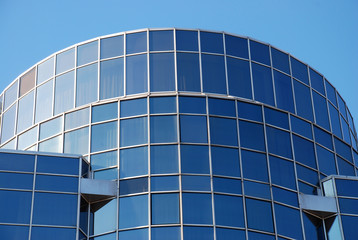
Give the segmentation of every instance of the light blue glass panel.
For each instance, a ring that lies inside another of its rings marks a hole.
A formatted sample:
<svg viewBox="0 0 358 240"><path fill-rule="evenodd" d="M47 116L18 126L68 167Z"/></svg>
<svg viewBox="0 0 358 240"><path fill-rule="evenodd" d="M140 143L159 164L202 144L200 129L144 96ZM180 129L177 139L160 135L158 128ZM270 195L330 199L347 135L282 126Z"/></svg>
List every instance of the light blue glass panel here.
<svg viewBox="0 0 358 240"><path fill-rule="evenodd" d="M115 59L106 61L102 61L100 64L100 99L106 99L121 96L123 96L124 92L124 62L123 58L117 58L119 59Z"/></svg>
<svg viewBox="0 0 358 240"><path fill-rule="evenodd" d="M144 144L148 142L147 120L147 117L141 117L139 118L130 119L122 120L120 122L120 145L121 147L126 146L136 145L140 144Z"/></svg>
<svg viewBox="0 0 358 240"><path fill-rule="evenodd" d="M176 97L154 97L150 98L150 112L151 114L166 113L175 113L176 111Z"/></svg>
<svg viewBox="0 0 358 240"><path fill-rule="evenodd" d="M72 72L67 73L56 78L55 85L55 98L54 115L56 115L63 112L68 110L74 107L74 71L70 71Z"/></svg>
<svg viewBox="0 0 358 240"><path fill-rule="evenodd" d="M242 60L229 57L227 57L227 72L228 76L229 94L232 95L245 98L252 99L251 80L250 73L250 69L249 62L247 61Z"/></svg>
<svg viewBox="0 0 358 240"><path fill-rule="evenodd" d="M123 178L143 175L147 175L148 173L148 147L136 147L138 148L134 148L124 149L120 150L120 166L119 170L120 178Z"/></svg>
<svg viewBox="0 0 358 240"><path fill-rule="evenodd" d="M180 118L180 138L181 142L196 143L206 143L208 142L207 137L207 121L206 116L197 116L181 115Z"/></svg>
<svg viewBox="0 0 358 240"><path fill-rule="evenodd" d="M183 145L180 146L181 154L181 167L182 173L196 173L209 174L209 154L208 152L209 150L207 146L184 145Z"/></svg>
<svg viewBox="0 0 358 240"><path fill-rule="evenodd" d="M184 224L212 224L212 201L211 196L210 194L194 193L184 193L182 194L183 214L183 220Z"/></svg>
<svg viewBox="0 0 358 240"><path fill-rule="evenodd" d="M118 179L118 169L116 168L110 168L112 169L103 170L94 172L94 179L103 180L113 180Z"/></svg>
<svg viewBox="0 0 358 240"><path fill-rule="evenodd" d="M274 71L275 90L277 107L284 110L290 111L291 113L295 113L294 103L293 98L292 85L291 78L288 76L277 71Z"/></svg>
<svg viewBox="0 0 358 240"><path fill-rule="evenodd" d="M53 96L53 80L51 80L37 88L36 101L36 106L35 121L36 123L46 119L52 116Z"/></svg>
<svg viewBox="0 0 358 240"><path fill-rule="evenodd" d="M224 53L223 44L223 35L220 33L204 32L200 32L200 36L201 50L202 52L219 53L223 54Z"/></svg>
<svg viewBox="0 0 358 240"><path fill-rule="evenodd" d="M316 123L324 128L329 131L330 129L329 119L328 116L327 103L324 97L321 96L314 91L312 91L313 97L314 107L316 119Z"/></svg>
<svg viewBox="0 0 358 240"><path fill-rule="evenodd" d="M182 190L185 191L211 191L210 178L209 176L192 176L184 175L181 177L182 185Z"/></svg>
<svg viewBox="0 0 358 240"><path fill-rule="evenodd" d="M117 203L117 199L113 199L102 207L98 209L96 209L96 204L93 204L93 207L90 209L91 213L91 226L90 231L91 235L95 235L111 231L116 229Z"/></svg>
<svg viewBox="0 0 358 240"><path fill-rule="evenodd" d="M37 70L37 84L39 84L52 77L53 77L54 73L54 57L51 57L51 58L42 63L38 65Z"/></svg>
<svg viewBox="0 0 358 240"><path fill-rule="evenodd" d="M150 55L150 91L154 92L159 91L175 91L175 85L174 62L174 53L154 53Z"/></svg>
<svg viewBox="0 0 358 240"><path fill-rule="evenodd" d="M75 48L71 48L73 49L70 49L57 55L56 62L56 74L58 74L73 68L75 67Z"/></svg>
<svg viewBox="0 0 358 240"><path fill-rule="evenodd" d="M77 70L76 92L76 106L80 106L89 103L93 102L97 100L98 80L98 64L97 63L81 68Z"/></svg>
<svg viewBox="0 0 358 240"><path fill-rule="evenodd" d="M43 123L40 126L40 135L39 139L41 140L49 137L61 132L62 130L63 120L62 116L60 117L59 117Z"/></svg>
<svg viewBox="0 0 358 240"><path fill-rule="evenodd" d="M215 194L214 196L215 210L215 223L218 225L222 226L243 227L245 226L244 217L243 205L242 198L240 197Z"/></svg>
<svg viewBox="0 0 358 240"><path fill-rule="evenodd" d="M116 151L111 151L109 152L101 153L99 154L91 155L91 166L92 170L96 170L104 168L116 166L118 161L117 158L118 152Z"/></svg>
<svg viewBox="0 0 358 240"><path fill-rule="evenodd" d="M126 34L126 54L130 54L134 53L143 52L147 51L147 32L140 32L136 33Z"/></svg>
<svg viewBox="0 0 358 240"><path fill-rule="evenodd" d="M236 120L232 119L228 119L215 117L210 117L210 131L211 143L214 144L227 145L232 146L236 146L238 145L237 132L237 124Z"/></svg>
<svg viewBox="0 0 358 240"><path fill-rule="evenodd" d="M254 229L270 232L273 232L273 224L272 209L271 204L270 202L262 201L246 198L246 207L248 226L249 228Z"/></svg>
<svg viewBox="0 0 358 240"><path fill-rule="evenodd" d="M177 53L177 75L178 87L178 91L192 91L199 92L201 91L200 80L199 56L198 54L188 53Z"/></svg>
<svg viewBox="0 0 358 240"><path fill-rule="evenodd" d="M119 56L123 55L124 51L124 36L122 35L118 36L101 39L100 41L101 41L100 45L101 49L101 59L108 58L112 57Z"/></svg>
<svg viewBox="0 0 358 240"><path fill-rule="evenodd" d="M330 102L329 105L329 111L331 123L332 130L333 134L337 135L338 137L342 138L342 134L340 126L339 112L338 111Z"/></svg>
<svg viewBox="0 0 358 240"><path fill-rule="evenodd" d="M341 115L341 124L343 133L343 137L344 141L345 141L350 144L351 143L350 140L349 128L347 123L343 118Z"/></svg>
<svg viewBox="0 0 358 240"><path fill-rule="evenodd" d="M147 114L147 99L145 98L138 98L140 99L136 99L123 101L120 102L120 118L132 116L139 115Z"/></svg>
<svg viewBox="0 0 358 240"><path fill-rule="evenodd" d="M173 44L174 46L173 35L173 31L171 30L166 30L164 31L150 31L149 34L149 45L150 51L159 51L172 50L174 49Z"/></svg>
<svg viewBox="0 0 358 240"><path fill-rule="evenodd" d="M86 108L79 110L69 113L65 115L65 130L73 129L74 128L85 125L89 123L89 108Z"/></svg>
<svg viewBox="0 0 358 240"><path fill-rule="evenodd" d="M176 142L178 141L177 136L177 119L176 115L174 116L151 116L150 119L150 139L151 143L159 143L172 142Z"/></svg>
<svg viewBox="0 0 358 240"><path fill-rule="evenodd" d="M17 98L18 94L18 81L15 81L15 83L9 87L6 91L4 95L4 110L8 108Z"/></svg>
<svg viewBox="0 0 358 240"><path fill-rule="evenodd" d="M152 175L151 180L151 191L164 191L179 190L179 177L177 176L163 176L153 177Z"/></svg>
<svg viewBox="0 0 358 240"><path fill-rule="evenodd" d="M139 55L131 56L126 58L126 92L128 95L131 94L147 92L147 55L145 54L141 54L143 55Z"/></svg>
<svg viewBox="0 0 358 240"><path fill-rule="evenodd" d="M115 148L117 147L117 142L118 136L117 138L118 122L116 121L112 122L110 122L102 124L94 125L92 126L91 133L91 152L101 151L103 150Z"/></svg>
<svg viewBox="0 0 358 240"><path fill-rule="evenodd" d="M204 92L213 93L226 94L226 84L225 65L224 58L223 56L219 56L206 54L202 54L201 60L202 62L202 72L203 90Z"/></svg>
<svg viewBox="0 0 358 240"><path fill-rule="evenodd" d="M220 175L229 176L240 177L240 166L238 149L230 148L216 147L212 146L211 149L212 171L214 175Z"/></svg>
<svg viewBox="0 0 358 240"><path fill-rule="evenodd" d="M9 139L13 136L14 136L15 124L14 124L16 120L16 105L14 105L2 115L2 128L1 139L1 143L3 143Z"/></svg>
<svg viewBox="0 0 358 240"><path fill-rule="evenodd" d="M88 152L89 144L88 145L89 135L89 131L88 127L86 127L71 132L65 133L64 140L64 153L85 154L89 153Z"/></svg>
<svg viewBox="0 0 358 240"><path fill-rule="evenodd" d="M180 227L155 227L157 228L152 227L151 230L151 236L153 240L167 240L168 236L170 236L171 240L181 240Z"/></svg>
<svg viewBox="0 0 358 240"><path fill-rule="evenodd" d="M293 81L294 85L295 99L297 114L305 119L313 121L313 114L311 96L310 89L304 85L295 80Z"/></svg>
<svg viewBox="0 0 358 240"><path fill-rule="evenodd" d="M198 51L198 32L196 31L176 30L176 49L180 51L180 50L189 51Z"/></svg>
<svg viewBox="0 0 358 240"><path fill-rule="evenodd" d="M130 240L134 239L139 240L148 240L148 228L144 228L140 229L137 229L125 231L119 231L118 234L119 239L124 240ZM110 240L115 240L115 236L113 236L113 239L107 239ZM97 240L101 240L103 239L99 239ZM106 238L105 240L107 240Z"/></svg>
<svg viewBox="0 0 358 240"><path fill-rule="evenodd" d="M168 194L152 194L152 199L151 203L152 207L152 224L172 224L179 223L179 194L177 193L172 193Z"/></svg>
<svg viewBox="0 0 358 240"><path fill-rule="evenodd" d="M271 69L255 63L252 63L252 67L253 83L255 100L274 106L274 103L273 85L272 80Z"/></svg>
<svg viewBox="0 0 358 240"><path fill-rule="evenodd" d="M19 106L17 120L18 118L17 125L17 133L18 133L24 130L29 127L33 124L33 114L34 96L34 92L32 91L24 97L19 101Z"/></svg>
<svg viewBox="0 0 358 240"><path fill-rule="evenodd" d="M22 134L18 137L18 148L16 149L23 150L27 148L25 147L27 147L35 143L36 143L37 139L37 127L35 127L31 129Z"/></svg>
<svg viewBox="0 0 358 240"><path fill-rule="evenodd" d="M39 151L47 152L51 152L62 153L62 136L58 136L53 138L52 138L43 142L39 143Z"/></svg>
<svg viewBox="0 0 358 240"><path fill-rule="evenodd" d="M92 108L92 116L91 114L92 119L92 123L118 118L118 103L116 102L113 103L105 104L94 106Z"/></svg>
<svg viewBox="0 0 358 240"><path fill-rule="evenodd" d="M98 41L94 41L89 43L88 43L77 47L77 66L81 66L81 65L85 64L98 60Z"/></svg>
<svg viewBox="0 0 358 240"><path fill-rule="evenodd" d="M29 227L27 226L18 226L4 225L0 225L0 237L1 239L5 239L20 240L27 239L29 234Z"/></svg>
<svg viewBox="0 0 358 240"><path fill-rule="evenodd" d="M148 195L139 195L141 196L137 196L129 197L119 198L119 212L122 214L119 214L119 229L129 228L148 225Z"/></svg>
<svg viewBox="0 0 358 240"><path fill-rule="evenodd" d="M32 192L14 191L10 191L0 190L0 199L6 199L0 206L0 210L2 214L0 216L0 221L4 223L18 223L29 224L30 220L31 204Z"/></svg>
<svg viewBox="0 0 358 240"><path fill-rule="evenodd" d="M178 163L178 146L176 145L162 145L158 146L151 146L151 172L152 174L173 173L177 173L179 168Z"/></svg>

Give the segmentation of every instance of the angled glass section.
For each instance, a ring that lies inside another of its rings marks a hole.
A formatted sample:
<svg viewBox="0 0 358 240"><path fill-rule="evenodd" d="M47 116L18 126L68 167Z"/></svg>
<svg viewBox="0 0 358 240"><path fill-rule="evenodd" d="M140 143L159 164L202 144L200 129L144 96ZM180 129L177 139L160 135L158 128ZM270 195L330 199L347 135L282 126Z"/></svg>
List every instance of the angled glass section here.
<svg viewBox="0 0 358 240"><path fill-rule="evenodd" d="M292 57L289 59L291 60L292 76L297 79L306 84L309 85L308 72L307 66L301 62Z"/></svg>
<svg viewBox="0 0 358 240"><path fill-rule="evenodd" d="M223 35L219 33L205 32L201 31L200 34L201 53L202 52L217 53L222 54L224 53L223 44Z"/></svg>
<svg viewBox="0 0 358 240"><path fill-rule="evenodd" d="M26 73L20 78L19 97L23 96L24 95L33 88L34 88L36 81L36 68L34 68L32 69Z"/></svg>
<svg viewBox="0 0 358 240"><path fill-rule="evenodd" d="M285 53L275 48L271 47L271 51L272 61L273 67L284 72L288 74L290 74L289 56Z"/></svg>
<svg viewBox="0 0 358 240"><path fill-rule="evenodd" d="M292 88L292 81L290 77L275 70L274 73L275 88L276 100L277 107L284 110L288 111L292 113L296 113L295 112Z"/></svg>
<svg viewBox="0 0 358 240"><path fill-rule="evenodd" d="M34 92L32 91L20 100L19 101L19 106L17 119L17 133L18 133L24 130L29 127L33 124L34 100Z"/></svg>

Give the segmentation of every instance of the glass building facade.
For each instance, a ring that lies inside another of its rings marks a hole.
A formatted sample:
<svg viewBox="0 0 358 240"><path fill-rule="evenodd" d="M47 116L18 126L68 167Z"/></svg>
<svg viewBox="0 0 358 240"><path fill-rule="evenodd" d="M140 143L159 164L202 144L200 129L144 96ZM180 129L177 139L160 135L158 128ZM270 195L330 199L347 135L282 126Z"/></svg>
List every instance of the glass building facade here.
<svg viewBox="0 0 358 240"><path fill-rule="evenodd" d="M358 164L357 135L352 117L343 99L327 79L313 68L277 48L250 38L219 32L170 28L166 29L145 29L104 36L71 46L46 58L15 79L1 94L1 125L0 148L64 154L80 154L90 162L90 179L116 183L117 189L115 196L97 199L83 197L83 211L88 213L86 226L81 228L71 224L76 237L59 239L121 240L191 240L282 239L352 240L357 236L358 211L356 205L358 196L357 179ZM0 220L0 230L14 224L20 228L36 222L11 222ZM77 189L76 194L81 197L84 193ZM29 232L29 239L42 239L33 237Z"/></svg>

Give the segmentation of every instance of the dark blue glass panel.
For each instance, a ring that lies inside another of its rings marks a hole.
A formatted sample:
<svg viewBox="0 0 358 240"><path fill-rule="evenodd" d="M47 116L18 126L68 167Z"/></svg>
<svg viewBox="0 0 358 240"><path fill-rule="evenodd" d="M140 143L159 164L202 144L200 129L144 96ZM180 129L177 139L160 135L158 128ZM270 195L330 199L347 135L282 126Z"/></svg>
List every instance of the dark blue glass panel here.
<svg viewBox="0 0 358 240"><path fill-rule="evenodd" d="M178 146L176 145L163 145L161 146L151 146L151 172L152 174L171 173L177 173L178 171ZM189 158L188 161L188 165L190 161L190 159Z"/></svg>
<svg viewBox="0 0 358 240"><path fill-rule="evenodd" d="M178 87L178 91L192 91L199 92L201 91L200 80L199 54L189 53L179 53L178 51L177 56L177 75Z"/></svg>
<svg viewBox="0 0 358 240"><path fill-rule="evenodd" d="M288 74L290 74L289 58L287 54L280 51L276 49L271 47L271 53L272 57L273 67L282 71Z"/></svg>
<svg viewBox="0 0 358 240"><path fill-rule="evenodd" d="M314 127L314 133L316 142L317 142L330 149L333 150L332 138L330 134L326 132L315 126Z"/></svg>
<svg viewBox="0 0 358 240"><path fill-rule="evenodd" d="M110 167L118 165L117 164L117 151L112 151L110 152L102 153L94 155L91 155L91 166L92 170L96 170Z"/></svg>
<svg viewBox="0 0 358 240"><path fill-rule="evenodd" d="M36 224L54 225L69 226L76 226L77 220L77 211L78 195L61 194L53 193L45 193L37 192L34 197L33 216L33 223Z"/></svg>
<svg viewBox="0 0 358 240"><path fill-rule="evenodd" d="M177 176L163 176L153 177L152 175L151 180L151 191L162 191L179 190L179 177Z"/></svg>
<svg viewBox="0 0 358 240"><path fill-rule="evenodd" d="M245 194L246 196L250 196L268 199L272 199L271 198L270 186L268 184L264 184L255 182L248 181L244 181L244 188Z"/></svg>
<svg viewBox="0 0 358 240"><path fill-rule="evenodd" d="M181 115L180 118L180 141L182 142L195 143L206 143L208 142L207 135L207 121L206 116L195 116Z"/></svg>
<svg viewBox="0 0 358 240"><path fill-rule="evenodd" d="M210 178L209 176L193 176L183 175L181 179L182 183L182 190L185 191L211 191L211 187Z"/></svg>
<svg viewBox="0 0 358 240"><path fill-rule="evenodd" d="M293 98L292 85L291 78L288 76L277 71L274 71L275 90L276 98L276 103L278 108L289 111L292 113L295 113L294 103Z"/></svg>
<svg viewBox="0 0 358 240"><path fill-rule="evenodd" d="M148 142L147 120L147 117L141 117L139 118L121 120L120 125L120 147L134 145L143 144Z"/></svg>
<svg viewBox="0 0 358 240"><path fill-rule="evenodd" d="M329 175L333 174L337 174L335 162L334 154L323 148L317 145L316 144L317 155L319 166L319 170L325 174Z"/></svg>
<svg viewBox="0 0 358 240"><path fill-rule="evenodd" d="M118 106L117 102L113 102L115 103L104 104L92 107L92 123L108 120L118 118Z"/></svg>
<svg viewBox="0 0 358 240"><path fill-rule="evenodd" d="M314 107L316 119L316 123L321 126L327 130L330 130L329 118L328 117L327 103L325 99L314 91L313 92L313 97Z"/></svg>
<svg viewBox="0 0 358 240"><path fill-rule="evenodd" d="M174 48L173 31L171 30L167 30L163 31L150 31L149 34L149 47L150 51L158 51L173 50Z"/></svg>
<svg viewBox="0 0 358 240"><path fill-rule="evenodd" d="M6 188L19 189L23 189L32 190L33 186L33 174L29 174L13 173L0 172L0 188Z"/></svg>
<svg viewBox="0 0 358 240"><path fill-rule="evenodd" d="M229 55L244 58L248 59L248 44L247 39L242 38L225 34L225 42L226 54Z"/></svg>
<svg viewBox="0 0 358 240"><path fill-rule="evenodd" d="M146 54L142 54L140 55L130 56L126 58L126 92L128 95L131 94L147 92L147 56Z"/></svg>
<svg viewBox="0 0 358 240"><path fill-rule="evenodd" d="M294 148L295 158L296 161L311 167L313 168L317 168L316 163L315 156L314 147L313 143L309 141L295 135L293 135L293 144Z"/></svg>
<svg viewBox="0 0 358 240"><path fill-rule="evenodd" d="M334 87L326 80L325 82L327 94L327 98L334 104L334 106L338 107L337 102L336 93Z"/></svg>
<svg viewBox="0 0 358 240"><path fill-rule="evenodd" d="M221 195L216 194L214 195L215 209L215 219L216 225L226 226L239 227L244 227L245 224L244 221L243 203L241 197Z"/></svg>
<svg viewBox="0 0 358 240"><path fill-rule="evenodd" d="M272 187L273 197L274 200L280 202L297 207L298 207L298 202L297 193L293 192L283 189L276 187Z"/></svg>
<svg viewBox="0 0 358 240"><path fill-rule="evenodd" d="M317 195L317 188L310 185L304 183L300 181L298 181L298 186L300 194L301 193L312 195Z"/></svg>
<svg viewBox="0 0 358 240"><path fill-rule="evenodd" d="M132 194L136 193L147 192L148 190L148 178L146 177L142 178L140 178L125 180L121 180L119 184L119 194L122 195Z"/></svg>
<svg viewBox="0 0 358 240"><path fill-rule="evenodd" d="M222 193L241 194L242 192L242 185L241 180L225 178L215 177L213 179L213 187L215 192Z"/></svg>
<svg viewBox="0 0 358 240"><path fill-rule="evenodd" d="M137 196L129 197L119 198L119 212L121 212L121 214L119 214L119 229L129 228L148 225L148 195L139 195L141 196Z"/></svg>
<svg viewBox="0 0 358 240"><path fill-rule="evenodd" d="M311 124L310 123L303 120L294 116L290 115L291 122L291 126L292 130L293 131L301 135L310 139L314 138L313 137L312 135L312 131Z"/></svg>
<svg viewBox="0 0 358 240"><path fill-rule="evenodd" d="M29 231L29 227L27 226L16 226L4 225L0 225L0 238L6 240L4 239L19 240L28 239Z"/></svg>
<svg viewBox="0 0 358 240"><path fill-rule="evenodd" d="M248 228L260 230L269 232L273 232L273 225L272 210L271 203L269 202L251 199L250 198L246 198L246 206L247 220Z"/></svg>
<svg viewBox="0 0 358 240"><path fill-rule="evenodd" d="M219 53L223 54L224 53L223 44L223 35L219 33L204 32L200 32L200 38L201 48L201 52Z"/></svg>
<svg viewBox="0 0 358 240"><path fill-rule="evenodd" d="M235 101L220 99L213 98L209 98L208 100L209 110L209 114L212 115L219 115L223 116L236 117L235 105Z"/></svg>
<svg viewBox="0 0 358 240"><path fill-rule="evenodd" d="M287 114L283 112L279 111L269 108L265 107L264 109L265 113L265 120L267 124L269 124L277 126L288 130L289 129L288 114Z"/></svg>
<svg viewBox="0 0 358 240"><path fill-rule="evenodd" d="M141 228L143 229L139 229L124 231L119 231L118 234L118 238L121 239L129 239L144 240L148 240L148 228ZM99 239L98 240L115 240L116 238L115 234L110 234L110 238L102 239L103 238ZM98 238L94 239L95 240ZM109 236L108 234L107 236Z"/></svg>
<svg viewBox="0 0 358 240"><path fill-rule="evenodd" d="M150 139L151 143L177 142L178 141L177 136L177 119L176 115L174 116L151 116L150 119Z"/></svg>
<svg viewBox="0 0 358 240"><path fill-rule="evenodd" d="M314 185L318 185L319 181L318 175L317 172L302 166L298 164L296 164L297 176L298 178Z"/></svg>
<svg viewBox="0 0 358 240"><path fill-rule="evenodd" d="M213 240L214 238L213 229L210 227L191 227L187 226L183 228L183 233L185 240Z"/></svg>
<svg viewBox="0 0 358 240"><path fill-rule="evenodd" d="M145 98L139 98L141 99L136 99L124 101L121 101L120 108L120 114L121 118L126 117L138 115L147 114L147 99Z"/></svg>
<svg viewBox="0 0 358 240"><path fill-rule="evenodd" d="M154 53L150 55L150 91L154 92L159 91L175 91L175 82L174 59L174 53Z"/></svg>
<svg viewBox="0 0 358 240"><path fill-rule="evenodd" d="M123 178L143 175L147 175L148 173L148 147L137 147L139 148L134 148L124 149L120 150L120 166L119 170L120 178Z"/></svg>
<svg viewBox="0 0 358 240"><path fill-rule="evenodd" d="M351 152L351 148L346 144L340 140L338 138L334 137L335 149L337 153L346 159L353 163L353 160Z"/></svg>
<svg viewBox="0 0 358 240"><path fill-rule="evenodd" d="M213 93L226 94L226 84L225 65L224 58L223 56L219 56L206 54L202 54L201 60L202 62L202 72L203 90L204 92Z"/></svg>
<svg viewBox="0 0 358 240"><path fill-rule="evenodd" d="M337 161L339 172L340 175L353 176L355 176L355 173L353 165L352 165L343 159L337 156Z"/></svg>
<svg viewBox="0 0 358 240"><path fill-rule="evenodd" d="M248 234L249 239L252 240L250 239L254 240L256 239L265 240L274 240L275 238L275 236L263 234L262 233L252 232L249 231Z"/></svg>
<svg viewBox="0 0 358 240"><path fill-rule="evenodd" d="M270 127L266 127L267 138L268 144L268 151L271 153L289 158L292 158L292 154L291 143L290 134L287 132L274 128Z"/></svg>
<svg viewBox="0 0 358 240"><path fill-rule="evenodd" d="M33 172L34 170L35 155L20 154L8 153L0 153L0 168L1 170L20 171L29 172Z"/></svg>
<svg viewBox="0 0 358 240"><path fill-rule="evenodd" d="M344 101L340 95L338 94L337 93L338 97L338 101L339 109L341 113L345 118L346 119L347 119L346 106Z"/></svg>
<svg viewBox="0 0 358 240"><path fill-rule="evenodd" d="M310 89L304 85L294 80L294 86L295 98L297 114L302 117L309 120L313 121L313 117L312 104L311 98Z"/></svg>
<svg viewBox="0 0 358 240"><path fill-rule="evenodd" d="M263 181L268 182L268 175L267 166L266 155L264 154L248 151L242 150L241 153L243 172L244 178L246 178Z"/></svg>
<svg viewBox="0 0 358 240"><path fill-rule="evenodd" d="M354 239L354 236L357 236L358 232L358 227L357 229L358 221L358 217L352 216L341 216L342 222L342 226L345 239Z"/></svg>
<svg viewBox="0 0 358 240"><path fill-rule="evenodd" d="M260 105L256 105L244 102L237 101L238 111L238 117L241 118L257 121L262 122L262 109Z"/></svg>
<svg viewBox="0 0 358 240"><path fill-rule="evenodd" d="M127 34L126 37L126 54L136 53L141 52L146 52L147 50L147 32L139 32L137 33Z"/></svg>
<svg viewBox="0 0 358 240"><path fill-rule="evenodd" d="M252 95L251 82L249 62L247 61L242 60L229 57L226 58L227 62L227 70L229 90L229 94L232 95L245 98L252 99Z"/></svg>
<svg viewBox="0 0 358 240"><path fill-rule="evenodd" d="M337 135L338 137L342 138L342 134L340 126L339 112L338 111L330 102L329 104L329 109L331 124L333 134Z"/></svg>
<svg viewBox="0 0 358 240"><path fill-rule="evenodd" d="M291 189L296 190L296 182L294 166L293 162L279 158L271 156L269 158L270 164L271 178L271 182L280 186L286 187Z"/></svg>
<svg viewBox="0 0 358 240"><path fill-rule="evenodd" d="M117 146L118 121L112 121L114 122L109 122L101 124L93 125L91 131L91 152L101 151L103 150L110 149L118 147Z"/></svg>
<svg viewBox="0 0 358 240"><path fill-rule="evenodd" d="M198 173L209 174L209 155L208 151L209 151L207 146L184 145L183 145L180 146L181 152L181 163L182 173Z"/></svg>
<svg viewBox="0 0 358 240"><path fill-rule="evenodd" d="M250 46L251 60L266 64L270 66L270 57L269 46L255 41L250 40Z"/></svg>
<svg viewBox="0 0 358 240"><path fill-rule="evenodd" d="M179 194L177 193L171 193L169 194L152 194L151 197L151 202L152 224L172 224L179 223Z"/></svg>
<svg viewBox="0 0 358 240"><path fill-rule="evenodd" d="M198 32L196 31L190 31L176 30L176 50L193 51L198 51Z"/></svg>
<svg viewBox="0 0 358 240"><path fill-rule="evenodd" d="M236 146L238 145L237 132L237 124L236 120L232 119L228 119L215 117L210 117L210 131L211 143L214 144L227 145L232 146Z"/></svg>
<svg viewBox="0 0 358 240"><path fill-rule="evenodd" d="M71 239L75 239L76 237L76 229L62 228L42 227L32 227L31 234L31 239L47 239L56 240Z"/></svg>
<svg viewBox="0 0 358 240"><path fill-rule="evenodd" d="M272 80L271 69L255 63L252 63L252 69L253 83L255 100L271 105L275 105L274 101L273 86Z"/></svg>
<svg viewBox="0 0 358 240"><path fill-rule="evenodd" d="M242 239L242 240L246 239L245 231L241 230L231 229L220 228L216 228L216 239L219 240L233 240Z"/></svg>
<svg viewBox="0 0 358 240"><path fill-rule="evenodd" d="M309 83L307 67L306 65L299 61L294 58L291 57L291 63L292 73L293 77L294 77L299 80L309 85Z"/></svg>
<svg viewBox="0 0 358 240"><path fill-rule="evenodd" d="M117 58L119 59L115 59L106 61L102 61L100 65L100 99L106 99L121 96L123 96L124 92L124 62L123 58Z"/></svg>
<svg viewBox="0 0 358 240"><path fill-rule="evenodd" d="M238 149L231 148L217 147L212 146L211 149L212 171L214 175L222 175L227 176L240 177L240 166Z"/></svg>
<svg viewBox="0 0 358 240"><path fill-rule="evenodd" d="M345 141L350 144L351 143L350 138L349 128L347 123L343 118L341 114L341 122L343 134L343 137L344 141Z"/></svg>
<svg viewBox="0 0 358 240"><path fill-rule="evenodd" d="M205 98L193 97L179 97L179 112L182 113L193 113L206 114L206 100Z"/></svg>
<svg viewBox="0 0 358 240"><path fill-rule="evenodd" d="M323 225L323 221L320 219L308 214L302 214L304 226L305 234L306 239L319 240L323 240L325 239L324 234L325 236Z"/></svg>
<svg viewBox="0 0 358 240"><path fill-rule="evenodd" d="M56 176L52 176L44 175L37 174L39 175L36 175L36 180L35 189L37 190L50 191L71 192L77 193L78 191L78 178L76 177Z"/></svg>
<svg viewBox="0 0 358 240"><path fill-rule="evenodd" d="M324 86L323 77L315 71L314 70L310 68L310 73L311 87L318 91L319 92L323 95L325 96L325 90Z"/></svg>
<svg viewBox="0 0 358 240"><path fill-rule="evenodd" d="M2 199L2 203L0 206L0 222L5 223L18 223L29 224L30 222L31 203L32 199L32 192L13 191L9 191L1 190L0 193L0 199Z"/></svg>
<svg viewBox="0 0 358 240"><path fill-rule="evenodd" d="M40 154L37 158L37 172L46 173L66 174L77 175L79 174L79 158L60 157L48 156L40 156ZM62 164L57 164L60 162Z"/></svg>
<svg viewBox="0 0 358 240"><path fill-rule="evenodd" d="M249 148L258 150L265 151L265 144L263 126L260 124L253 123L244 121L239 121L239 125L240 143L241 147Z"/></svg>
<svg viewBox="0 0 358 240"><path fill-rule="evenodd" d="M277 204L275 204L276 226L278 234L279 234L290 237L294 239L303 239L302 232L300 213L298 210L287 207Z"/></svg>
<svg viewBox="0 0 358 240"><path fill-rule="evenodd" d="M181 238L180 227L152 227L151 230L151 236L153 240L167 240L169 235L172 240L180 240Z"/></svg>
<svg viewBox="0 0 358 240"><path fill-rule="evenodd" d="M356 190L358 187L358 181L345 179L336 179L335 181L336 183L337 195L340 196L354 197L358 197L358 193Z"/></svg>
<svg viewBox="0 0 358 240"><path fill-rule="evenodd" d="M101 39L100 41L101 53L100 52L101 58L101 59L114 57L123 55L124 51L124 36L122 35L118 36Z"/></svg>
<svg viewBox="0 0 358 240"><path fill-rule="evenodd" d="M210 194L192 193L184 193L182 194L183 214L183 220L184 224L212 224L212 201L211 196Z"/></svg>

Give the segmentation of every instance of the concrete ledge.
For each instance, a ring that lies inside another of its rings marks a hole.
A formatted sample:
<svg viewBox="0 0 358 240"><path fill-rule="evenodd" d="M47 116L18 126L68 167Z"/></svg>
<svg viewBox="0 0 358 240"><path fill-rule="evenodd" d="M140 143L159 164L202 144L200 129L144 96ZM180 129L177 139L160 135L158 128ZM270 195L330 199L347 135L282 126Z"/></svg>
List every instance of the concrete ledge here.
<svg viewBox="0 0 358 240"><path fill-rule="evenodd" d="M313 195L299 194L299 198L300 206L302 209L312 213L321 217L325 217L329 216L338 212L335 198L331 197L326 197Z"/></svg>
<svg viewBox="0 0 358 240"><path fill-rule="evenodd" d="M116 196L117 192L117 184L115 181L103 180L87 179L83 178L81 179L80 188L80 192L86 199L88 201L91 203L97 201L102 201Z"/></svg>

